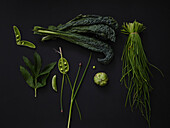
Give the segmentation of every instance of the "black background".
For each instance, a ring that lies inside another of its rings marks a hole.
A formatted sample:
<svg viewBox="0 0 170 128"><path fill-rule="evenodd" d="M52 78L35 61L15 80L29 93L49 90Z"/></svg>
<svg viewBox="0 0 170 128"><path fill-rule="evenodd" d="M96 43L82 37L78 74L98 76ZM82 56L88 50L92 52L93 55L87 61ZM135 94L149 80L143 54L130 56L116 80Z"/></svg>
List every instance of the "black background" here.
<svg viewBox="0 0 170 128"><path fill-rule="evenodd" d="M82 119L80 122L77 110L74 105L73 109L71 125L72 128L113 128L147 128L148 126L146 122L137 110L133 112L130 111L130 107L125 108L124 104L127 91L124 86L121 86L119 81L121 77L121 56L124 44L127 38L127 36L120 33L121 26L123 22L133 22L135 19L145 25L146 29L142 35L143 46L150 62L160 68L163 72L165 76L164 79L157 70L150 68L154 76L151 80L151 84L154 89L151 94L151 101L152 111L151 124L152 128L163 128L168 127L170 115L169 110L169 93L170 89L169 80L170 73L169 50L170 10L167 3L163 1L158 2L154 1L124 1L118 0L106 1L108 0L101 1L93 0L89 1L49 0L44 1L40 0L34 0L25 1L21 0L5 1L1 0L0 9L0 68L0 127L3 128L15 127L20 128L64 128L67 126L67 122L70 97L70 90L68 85L64 85L64 94L63 98L64 110L63 114L60 113L60 105L59 101L61 80L62 77L56 66L52 72L48 80L47 86L38 90L38 97L34 99L34 91L25 82L19 71L19 65L24 65L22 58L22 56L26 56L32 60L34 51L37 51L41 56L43 61L43 65L59 60L59 54L54 53L53 48L57 48L61 46L65 57L69 61L70 67L69 75L72 81L74 80L78 67L79 62L83 63L81 75L89 56L89 51L86 49L63 40L51 41L44 43L40 42L41 37L38 35L33 35L32 28L36 25L47 27L49 25L56 25L65 23L79 14L95 14L114 17L119 22L119 28L117 31L117 41L113 45L115 55L113 61L108 65L103 65L97 62L97 57L103 57L103 55L94 53L92 59L90 66L78 94L77 98L82 114ZM37 46L36 50L25 47L17 46L15 42L15 39L12 27L15 24L20 30L22 35L22 39L28 40L32 42ZM93 82L93 77L98 71L103 71L107 73L109 77L109 84L104 87L98 87ZM51 87L51 79L54 74L57 74L58 93L54 92ZM97 66L95 70L91 69L93 65Z"/></svg>

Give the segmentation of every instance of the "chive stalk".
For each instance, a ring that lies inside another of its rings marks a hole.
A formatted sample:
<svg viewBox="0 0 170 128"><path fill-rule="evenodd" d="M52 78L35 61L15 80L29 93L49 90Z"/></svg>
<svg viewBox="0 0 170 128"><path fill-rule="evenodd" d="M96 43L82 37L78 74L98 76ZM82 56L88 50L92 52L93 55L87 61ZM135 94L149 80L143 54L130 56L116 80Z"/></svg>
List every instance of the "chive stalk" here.
<svg viewBox="0 0 170 128"><path fill-rule="evenodd" d="M71 116L72 112L72 108L74 101L74 100L81 85L83 81L85 75L89 66L91 59L91 54L90 52L90 56L87 64L82 76L80 81L77 87L76 91L75 92L75 88L79 74L81 66L81 62L79 65L79 67L76 78L74 82L73 88L72 89L71 98L70 105L69 114L67 128L70 128ZM68 79L68 75L66 75L67 77ZM68 80L69 82L69 79Z"/></svg>

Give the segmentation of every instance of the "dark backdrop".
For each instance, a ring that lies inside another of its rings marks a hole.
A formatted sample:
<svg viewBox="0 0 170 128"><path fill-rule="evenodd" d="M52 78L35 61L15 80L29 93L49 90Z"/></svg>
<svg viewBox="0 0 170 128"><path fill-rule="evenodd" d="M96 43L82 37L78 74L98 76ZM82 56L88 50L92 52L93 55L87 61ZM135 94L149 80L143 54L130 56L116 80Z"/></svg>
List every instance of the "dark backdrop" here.
<svg viewBox="0 0 170 128"><path fill-rule="evenodd" d="M60 113L60 105L59 101L61 80L62 77L57 68L57 67L52 71L47 83L47 86L38 90L38 97L34 99L34 91L25 82L19 70L19 65L24 65L22 58L22 56L26 56L31 59L35 50L41 55L43 61L43 65L59 60L59 54L54 53L53 48L62 47L64 55L68 60L70 65L70 69L69 74L73 83L78 67L78 63L82 62L83 65L82 70L84 68L89 56L89 51L86 49L63 40L51 41L44 43L39 42L41 37L32 33L33 26L38 25L46 27L49 25L56 25L67 22L79 14L96 14L104 16L112 16L119 22L119 28L117 31L117 38L116 43L113 44L114 54L115 52L114 58L109 65L103 65L97 62L96 58L103 55L99 54L93 53L91 64L78 94L77 98L82 114L82 119L80 122L77 110L74 105L73 109L71 125L72 128L113 128L147 128L148 126L146 122L138 111L131 112L129 106L125 109L124 104L127 91L124 86L121 86L119 81L121 77L121 68L122 64L120 60L124 44L127 38L128 37L120 33L121 26L123 22L133 22L135 19L145 25L146 29L142 35L143 46L150 62L160 68L163 72L165 76L164 79L157 70L151 68L154 77L151 80L151 84L154 89L151 94L151 101L152 111L151 124L152 128L162 128L169 127L169 93L170 89L169 84L170 69L169 54L169 37L170 9L167 2L160 1L160 2L145 0L147 1L128 1L114 0L110 1L106 0L102 1L93 0L89 1L49 0L44 1L40 0L31 0L27 1L21 0L1 0L0 5L0 61L1 59L0 65L1 69L0 74L0 128L7 128L14 127L19 128L66 128L68 115L70 91L68 85L64 85L64 94L63 98L64 110L63 114ZM21 32L23 39L28 40L36 44L36 50L24 47L16 46L14 34L12 27L14 25L18 26ZM109 84L104 87L99 87L94 84L93 77L98 71L103 71L107 73L109 77ZM51 79L54 74L57 74L58 93L54 92L51 87ZM91 69L93 65L97 66L95 70Z"/></svg>

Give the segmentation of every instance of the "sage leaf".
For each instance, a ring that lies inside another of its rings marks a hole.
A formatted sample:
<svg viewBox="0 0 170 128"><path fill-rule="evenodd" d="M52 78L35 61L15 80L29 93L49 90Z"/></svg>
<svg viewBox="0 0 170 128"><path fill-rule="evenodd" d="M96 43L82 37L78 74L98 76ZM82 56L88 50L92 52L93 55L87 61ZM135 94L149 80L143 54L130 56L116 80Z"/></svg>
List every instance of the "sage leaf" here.
<svg viewBox="0 0 170 128"><path fill-rule="evenodd" d="M44 75L48 73L50 73L51 70L55 67L56 63L57 62L53 62L49 64L42 70L42 71L39 75L39 76Z"/></svg>
<svg viewBox="0 0 170 128"><path fill-rule="evenodd" d="M38 75L41 69L41 59L40 55L36 52L34 54L35 68L35 72L38 77Z"/></svg>
<svg viewBox="0 0 170 128"><path fill-rule="evenodd" d="M20 66L20 70L22 74L22 75L24 78L24 79L29 86L33 88L35 87L34 84L33 78L29 72L28 73L28 69L27 71L23 66Z"/></svg>

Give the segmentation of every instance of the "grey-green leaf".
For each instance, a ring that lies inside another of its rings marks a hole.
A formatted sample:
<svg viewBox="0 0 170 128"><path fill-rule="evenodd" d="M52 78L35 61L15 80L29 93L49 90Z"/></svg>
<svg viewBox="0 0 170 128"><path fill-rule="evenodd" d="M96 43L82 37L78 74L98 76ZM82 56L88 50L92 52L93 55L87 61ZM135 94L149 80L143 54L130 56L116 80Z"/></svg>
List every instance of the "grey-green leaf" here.
<svg viewBox="0 0 170 128"><path fill-rule="evenodd" d="M17 45L20 40L21 42L21 35L19 29L15 26L13 26L14 33L15 35Z"/></svg>
<svg viewBox="0 0 170 128"><path fill-rule="evenodd" d="M35 72L38 77L39 71L40 73L42 62L41 64L41 59L40 55L36 52L34 54L35 68Z"/></svg>
<svg viewBox="0 0 170 128"><path fill-rule="evenodd" d="M22 75L24 78L24 79L29 86L33 88L34 88L34 85L33 78L29 72L28 73L28 69L27 71L23 66L20 66L20 70Z"/></svg>
<svg viewBox="0 0 170 128"><path fill-rule="evenodd" d="M45 74L50 73L51 70L55 67L56 63L57 62L53 62L53 63L48 64L42 71L39 75L40 76Z"/></svg>

